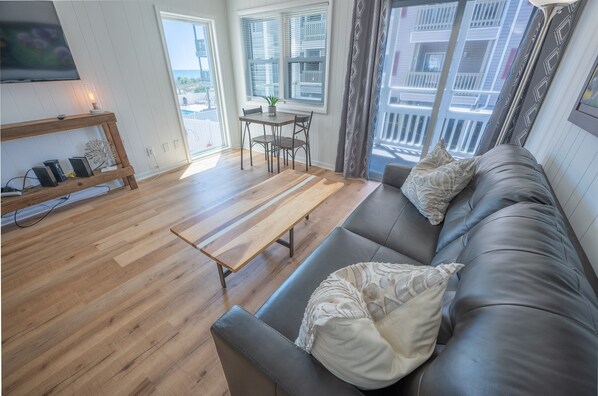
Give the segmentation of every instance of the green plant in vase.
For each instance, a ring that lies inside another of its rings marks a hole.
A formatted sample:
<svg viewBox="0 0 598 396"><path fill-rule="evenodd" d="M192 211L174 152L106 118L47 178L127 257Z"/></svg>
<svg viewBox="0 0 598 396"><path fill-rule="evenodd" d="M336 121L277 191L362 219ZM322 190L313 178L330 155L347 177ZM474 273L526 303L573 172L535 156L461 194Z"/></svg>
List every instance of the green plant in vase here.
<svg viewBox="0 0 598 396"><path fill-rule="evenodd" d="M278 97L274 96L264 96L264 98L268 103L268 115L271 116L275 116L276 114L276 105L279 101L280 100Z"/></svg>

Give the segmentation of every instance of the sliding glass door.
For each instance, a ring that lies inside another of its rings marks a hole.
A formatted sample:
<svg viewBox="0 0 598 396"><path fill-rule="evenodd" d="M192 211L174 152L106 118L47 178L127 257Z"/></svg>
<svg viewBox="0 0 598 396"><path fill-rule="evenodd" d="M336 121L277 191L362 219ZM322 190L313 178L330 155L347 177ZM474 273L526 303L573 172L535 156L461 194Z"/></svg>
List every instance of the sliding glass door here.
<svg viewBox="0 0 598 396"><path fill-rule="evenodd" d="M201 21L190 17L161 13L164 36L169 58L176 96L183 125L185 130L184 134L191 159L207 152L225 147L226 143L221 117L222 117L219 91L215 76L215 64L213 54L210 23Z"/></svg>
<svg viewBox="0 0 598 396"><path fill-rule="evenodd" d="M471 157L479 144L527 27L533 7L527 0L457 0L409 6L409 1L397 1L400 6L392 10L382 81L372 155L370 163L370 173L375 177L381 174L386 163L397 162L412 166L433 147L439 139L444 139L448 149L457 158Z"/></svg>

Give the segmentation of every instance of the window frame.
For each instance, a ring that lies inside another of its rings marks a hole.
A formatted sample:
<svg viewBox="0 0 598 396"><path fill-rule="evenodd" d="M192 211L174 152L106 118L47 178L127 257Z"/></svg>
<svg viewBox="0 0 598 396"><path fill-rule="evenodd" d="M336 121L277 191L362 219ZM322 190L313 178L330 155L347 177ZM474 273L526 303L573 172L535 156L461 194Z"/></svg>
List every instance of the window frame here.
<svg viewBox="0 0 598 396"><path fill-rule="evenodd" d="M250 70L251 61L248 57L244 31L244 23L243 18L276 18L279 22L279 37L280 53L277 59L278 65L279 79L278 84L280 101L276 106L281 110L313 111L317 113L327 114L329 93L330 59L332 42L331 38L332 32L332 16L334 0L297 0L299 1L288 2L267 6L241 10L237 12L240 34L240 42L243 53L243 72L245 91L245 100L249 105L264 106L265 102L263 98L251 95L250 89L252 82ZM319 5L326 8L327 15L326 28L326 52L324 57L316 57L292 58L286 48L285 38L284 13L299 11L303 8L317 6ZM287 75L290 64L297 63L298 58L302 62L314 61L322 63L324 73L323 88L323 101L316 103L307 99L290 99L290 81ZM276 63L268 60L260 60L260 63Z"/></svg>

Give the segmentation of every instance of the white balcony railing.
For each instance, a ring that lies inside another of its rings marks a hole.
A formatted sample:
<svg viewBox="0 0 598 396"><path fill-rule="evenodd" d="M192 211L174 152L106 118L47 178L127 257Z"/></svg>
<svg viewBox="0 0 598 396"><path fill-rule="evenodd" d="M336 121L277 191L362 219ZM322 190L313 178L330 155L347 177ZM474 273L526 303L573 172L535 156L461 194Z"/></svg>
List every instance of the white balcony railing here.
<svg viewBox="0 0 598 396"><path fill-rule="evenodd" d="M448 4L438 4L423 6L418 9L416 17L415 30L420 31L450 30L452 27L457 7L457 2ZM475 6L470 24L470 28L477 28L499 26L501 22L506 0L477 0Z"/></svg>
<svg viewBox="0 0 598 396"><path fill-rule="evenodd" d="M406 86L412 88L424 88L435 89L438 87L438 83L440 79L440 72L408 72L406 80ZM457 73L453 87L454 90L475 90L479 89L482 78L482 73Z"/></svg>
<svg viewBox="0 0 598 396"><path fill-rule="evenodd" d="M406 108L399 106L388 106L382 120L383 124L376 141L376 145L385 145L409 149L422 149L430 119L431 109ZM456 156L470 156L474 154L480 142L491 113L455 111L449 110L445 116L439 120L442 126L439 139L444 139L448 150Z"/></svg>
<svg viewBox="0 0 598 396"><path fill-rule="evenodd" d="M504 9L506 4L506 0L477 0L474 9L470 26L472 28L492 27L500 25L502 18Z"/></svg>
<svg viewBox="0 0 598 396"><path fill-rule="evenodd" d="M423 6L417 10L415 29L417 31L448 30L451 30L455 16L457 5L456 3L449 4L439 4Z"/></svg>
<svg viewBox="0 0 598 396"><path fill-rule="evenodd" d="M301 29L301 37L303 41L325 40L326 34L326 20L322 20L318 21L306 21Z"/></svg>
<svg viewBox="0 0 598 396"><path fill-rule="evenodd" d="M320 85L323 81L323 75L322 71L302 71L300 77L300 82L305 83L320 83Z"/></svg>

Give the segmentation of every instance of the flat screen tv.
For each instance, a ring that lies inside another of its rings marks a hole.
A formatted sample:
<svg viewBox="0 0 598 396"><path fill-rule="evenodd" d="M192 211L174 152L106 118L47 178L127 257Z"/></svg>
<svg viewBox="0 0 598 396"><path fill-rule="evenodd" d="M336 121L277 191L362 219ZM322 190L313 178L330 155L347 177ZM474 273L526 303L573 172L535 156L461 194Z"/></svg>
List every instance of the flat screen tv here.
<svg viewBox="0 0 598 396"><path fill-rule="evenodd" d="M18 82L69 80L78 80L79 76L70 50L61 27L54 5L51 1L0 1L0 79L1 83Z"/></svg>

